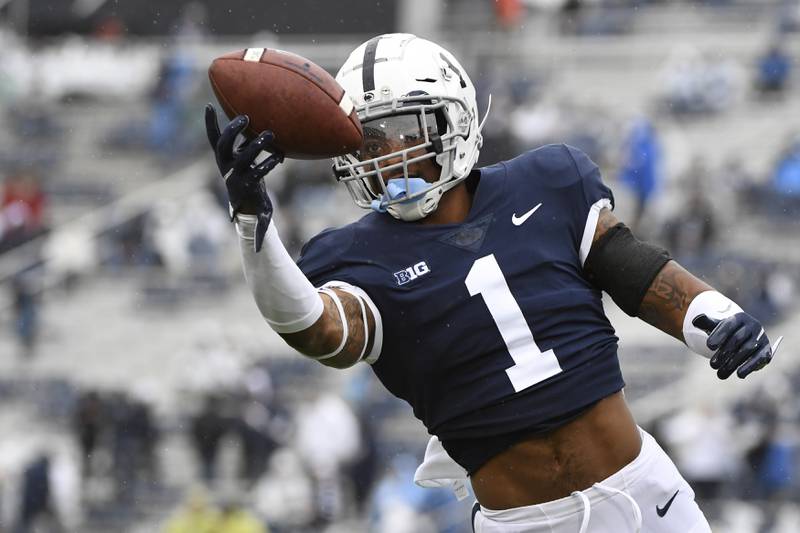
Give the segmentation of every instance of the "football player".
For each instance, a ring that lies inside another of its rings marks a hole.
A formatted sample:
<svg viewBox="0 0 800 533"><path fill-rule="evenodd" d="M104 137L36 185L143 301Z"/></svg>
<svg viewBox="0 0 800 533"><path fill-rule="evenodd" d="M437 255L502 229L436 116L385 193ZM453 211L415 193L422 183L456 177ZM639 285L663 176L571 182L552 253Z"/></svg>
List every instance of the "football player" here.
<svg viewBox="0 0 800 533"><path fill-rule="evenodd" d="M206 109L207 132L227 188L240 241L246 281L265 320L291 347L329 367L345 368L363 360L391 393L408 402L433 437L415 479L420 485L455 484L468 477L477 500L471 520L478 532L709 532L709 525L694 500L693 491L655 440L637 426L625 402L615 335L602 307L601 291L606 291L625 312L652 324L708 358L722 380L736 373L741 379L769 363L774 352L761 324L724 296L680 267L664 249L638 240L613 214L614 195L603 183L597 166L580 150L563 144L545 146L485 168L474 168L482 141L474 87L464 68L446 49L410 34L389 34L372 38L353 51L336 76L356 104L365 139L357 152L334 159L334 173L359 206L372 211L352 224L322 232L305 245L297 265L289 257L271 220L272 206L261 179L282 160L269 131L242 145L235 141L249 121L240 115L220 131L213 106Z"/></svg>

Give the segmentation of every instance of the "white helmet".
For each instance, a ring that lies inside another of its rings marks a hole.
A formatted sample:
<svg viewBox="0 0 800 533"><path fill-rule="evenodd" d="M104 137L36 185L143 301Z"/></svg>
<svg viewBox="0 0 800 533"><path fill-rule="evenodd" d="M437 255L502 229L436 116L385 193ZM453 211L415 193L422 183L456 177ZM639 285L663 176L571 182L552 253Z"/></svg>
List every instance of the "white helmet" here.
<svg viewBox="0 0 800 533"><path fill-rule="evenodd" d="M388 212L396 218L408 221L421 219L435 210L442 195L468 176L477 160L482 142L474 86L462 66L449 52L433 42L408 34L385 34L373 38L354 49L335 77L354 103L367 140L373 134L403 140L405 148L371 157L367 148L334 159L334 172L338 181L344 182L358 206ZM417 176L409 175L409 165L431 158L441 167L439 179L430 183ZM387 181L383 178L389 176L402 176Z"/></svg>

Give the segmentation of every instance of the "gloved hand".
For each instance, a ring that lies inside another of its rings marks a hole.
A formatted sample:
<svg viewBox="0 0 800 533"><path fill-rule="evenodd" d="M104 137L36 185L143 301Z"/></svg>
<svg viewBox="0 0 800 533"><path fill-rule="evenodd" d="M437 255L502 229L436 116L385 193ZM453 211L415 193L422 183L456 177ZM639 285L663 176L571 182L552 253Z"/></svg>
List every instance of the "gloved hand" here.
<svg viewBox="0 0 800 533"><path fill-rule="evenodd" d="M706 314L697 315L691 323L710 334L706 342L709 349L716 351L710 360L711 367L716 370L719 379L726 379L735 371L740 378L744 378L751 373L761 369L771 361L782 338L781 336L773 348L760 322L747 313L741 312L721 320L710 319Z"/></svg>
<svg viewBox="0 0 800 533"><path fill-rule="evenodd" d="M265 131L251 141L235 145L236 138L249 125L249 118L245 115L236 116L220 133L215 107L211 104L207 104L205 110L205 119L207 135L215 155L217 166L225 181L231 208L231 221L238 213L256 215L258 219L255 234L255 252L260 250L273 213L273 206L267 193L263 178L276 166L284 160L284 155L273 146L274 134L270 131ZM264 150L273 154L260 163L256 163L256 159Z"/></svg>

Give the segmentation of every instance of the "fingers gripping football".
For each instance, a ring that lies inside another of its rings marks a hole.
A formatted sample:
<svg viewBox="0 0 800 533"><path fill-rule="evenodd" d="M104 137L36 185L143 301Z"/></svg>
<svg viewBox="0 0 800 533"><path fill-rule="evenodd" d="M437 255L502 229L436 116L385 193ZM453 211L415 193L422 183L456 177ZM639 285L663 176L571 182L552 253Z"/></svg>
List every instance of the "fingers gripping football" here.
<svg viewBox="0 0 800 533"><path fill-rule="evenodd" d="M710 334L706 342L709 349L716 351L710 361L711 367L716 370L719 379L726 379L735 372L740 378L744 378L751 373L760 369L767 365L772 359L774 351L764 330L758 320L746 313L740 312L722 320L711 319L704 315L699 315L693 323Z"/></svg>
<svg viewBox="0 0 800 533"><path fill-rule="evenodd" d="M235 118L220 132L216 111L213 105L207 104L205 111L205 120L208 139L214 152L217 166L224 179L231 208L231 220L240 213L258 216L255 239L255 250L259 251L271 219L273 207L262 179L285 158L274 146L274 134L270 131L265 131L251 141L246 141L236 145L237 137L248 127L249 121L247 116L241 115ZM270 156L259 163L257 160L263 151L272 152Z"/></svg>

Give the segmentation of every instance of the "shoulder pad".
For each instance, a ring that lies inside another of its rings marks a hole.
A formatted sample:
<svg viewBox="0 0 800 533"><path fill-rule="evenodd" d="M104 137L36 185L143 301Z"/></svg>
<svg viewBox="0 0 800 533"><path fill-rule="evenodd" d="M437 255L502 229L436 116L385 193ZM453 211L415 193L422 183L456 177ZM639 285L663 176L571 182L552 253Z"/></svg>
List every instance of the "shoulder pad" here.
<svg viewBox="0 0 800 533"><path fill-rule="evenodd" d="M352 224L338 228L328 228L310 239L302 248L297 263L306 276L312 279L325 272L334 270L340 265L342 257L352 245L354 238L354 229Z"/></svg>
<svg viewBox="0 0 800 533"><path fill-rule="evenodd" d="M580 181L581 177L575 154L582 154L584 159L589 160L581 151L565 144L550 144L526 152L508 163L511 169L524 175L529 178L535 178L543 186L554 188L568 187Z"/></svg>

